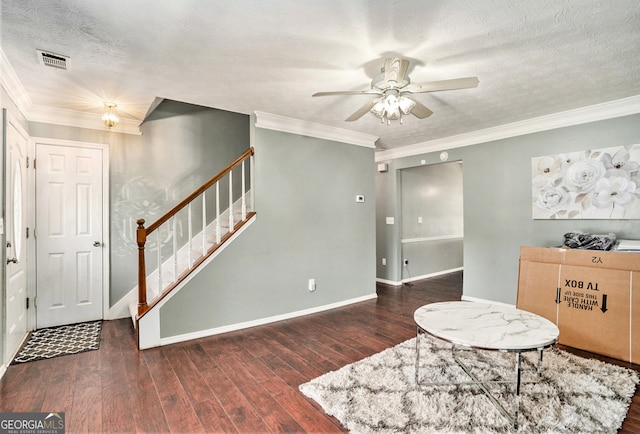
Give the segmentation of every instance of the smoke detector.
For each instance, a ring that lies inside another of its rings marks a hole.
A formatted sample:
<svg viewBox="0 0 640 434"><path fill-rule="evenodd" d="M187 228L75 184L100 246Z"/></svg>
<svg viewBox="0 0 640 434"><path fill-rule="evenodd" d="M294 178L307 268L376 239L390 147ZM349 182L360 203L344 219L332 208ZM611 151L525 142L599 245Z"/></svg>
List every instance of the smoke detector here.
<svg viewBox="0 0 640 434"><path fill-rule="evenodd" d="M68 69L68 58L70 57L42 50L37 50L39 60L42 65L59 69L66 70Z"/></svg>

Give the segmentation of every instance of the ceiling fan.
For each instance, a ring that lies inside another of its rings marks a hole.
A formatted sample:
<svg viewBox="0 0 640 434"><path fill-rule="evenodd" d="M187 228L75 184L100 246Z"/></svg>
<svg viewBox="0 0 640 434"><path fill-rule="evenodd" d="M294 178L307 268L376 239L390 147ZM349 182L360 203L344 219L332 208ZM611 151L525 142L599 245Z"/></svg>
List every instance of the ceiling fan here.
<svg viewBox="0 0 640 434"><path fill-rule="evenodd" d="M402 116L410 113L422 120L434 113L421 103L405 95L412 94L461 89L477 87L479 82L477 77L470 77L419 83L412 83L407 75L409 61L401 58L386 58L384 65L381 69L382 74L374 78L371 83L371 89L364 90L319 92L312 95L313 97L322 96L372 94L377 96L345 120L349 122L355 121L370 111L381 119L382 123L390 124L392 120L399 120L402 124Z"/></svg>

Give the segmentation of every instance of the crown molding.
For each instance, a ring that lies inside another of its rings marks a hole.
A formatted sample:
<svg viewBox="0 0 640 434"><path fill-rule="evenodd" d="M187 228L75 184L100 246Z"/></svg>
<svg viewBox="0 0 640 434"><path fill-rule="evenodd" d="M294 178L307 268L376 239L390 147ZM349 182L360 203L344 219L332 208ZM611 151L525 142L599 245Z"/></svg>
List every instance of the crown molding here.
<svg viewBox="0 0 640 434"><path fill-rule="evenodd" d="M38 122L50 124L107 131L135 135L142 135L139 127L140 121L125 118L121 118L117 125L109 129L104 125L100 114L83 112L72 110L61 109L42 106L32 106L27 117L30 122Z"/></svg>
<svg viewBox="0 0 640 434"><path fill-rule="evenodd" d="M9 96L24 116L32 106L32 102L14 70L13 69L1 47L0 48L0 84L5 90Z"/></svg>
<svg viewBox="0 0 640 434"><path fill-rule="evenodd" d="M256 118L255 126L259 128L267 129L334 141L371 148L375 148L375 143L378 139L377 136L356 132L349 130L297 119L261 112L255 112Z"/></svg>
<svg viewBox="0 0 640 434"><path fill-rule="evenodd" d="M533 133L598 121L640 113L640 95L613 101L557 113L472 132L388 150L377 152L375 158L376 162L411 156L483 143Z"/></svg>
<svg viewBox="0 0 640 434"><path fill-rule="evenodd" d="M119 124L111 129L109 129L103 125L101 114L95 114L77 111L34 105L8 60L2 48L0 46L0 83L25 118L29 122L41 122L56 125L67 126L97 130L102 130L135 135L140 135L139 121L121 118Z"/></svg>

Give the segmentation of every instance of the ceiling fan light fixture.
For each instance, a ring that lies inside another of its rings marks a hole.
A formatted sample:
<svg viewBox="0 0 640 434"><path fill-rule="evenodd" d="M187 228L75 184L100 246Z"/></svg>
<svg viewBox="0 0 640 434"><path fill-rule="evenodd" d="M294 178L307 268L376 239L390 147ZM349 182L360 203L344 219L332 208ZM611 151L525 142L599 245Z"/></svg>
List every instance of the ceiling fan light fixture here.
<svg viewBox="0 0 640 434"><path fill-rule="evenodd" d="M400 112L398 99L396 95L392 93L393 94L388 94L385 98L384 105L387 119L392 120L397 120L400 116Z"/></svg>
<svg viewBox="0 0 640 434"><path fill-rule="evenodd" d="M413 108L416 104L412 99L399 95L399 92L395 91L396 92L387 92L379 99L375 102L370 110L370 112L380 118L382 123L386 123L390 125L392 120L399 120L402 125L402 114L406 115L410 113Z"/></svg>
<svg viewBox="0 0 640 434"><path fill-rule="evenodd" d="M375 115L380 118L384 117L385 110L384 101L384 97L382 97L376 101L372 107L370 111Z"/></svg>
<svg viewBox="0 0 640 434"><path fill-rule="evenodd" d="M379 96L369 101L344 121L351 122L356 121L369 112L380 118L382 123L391 124L391 120L398 120L402 124L402 116L411 114L420 119L425 119L434 113L420 102L404 96L403 94L411 94L474 88L478 86L479 81L477 77L468 77L411 84L411 81L407 74L409 67L409 59L395 58L386 58L380 74L372 79L370 89L355 91L342 91L316 92L312 96L354 95L363 94L374 94Z"/></svg>
<svg viewBox="0 0 640 434"><path fill-rule="evenodd" d="M103 111L102 120L105 126L110 129L119 123L119 117L117 111L117 106L115 103L105 102Z"/></svg>
<svg viewBox="0 0 640 434"><path fill-rule="evenodd" d="M409 114L416 104L413 100L409 98L404 96L400 96L398 100L399 107L403 114L407 115L408 114Z"/></svg>

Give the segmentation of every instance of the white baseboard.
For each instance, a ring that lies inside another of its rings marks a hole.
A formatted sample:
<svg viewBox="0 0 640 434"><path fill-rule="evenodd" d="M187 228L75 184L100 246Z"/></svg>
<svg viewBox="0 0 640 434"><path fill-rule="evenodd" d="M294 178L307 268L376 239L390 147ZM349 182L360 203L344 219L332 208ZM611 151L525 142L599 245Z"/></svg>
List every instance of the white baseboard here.
<svg viewBox="0 0 640 434"><path fill-rule="evenodd" d="M458 267L456 268L450 269L436 272L428 274L417 276L405 279L402 280L401 283L413 282L414 281L421 280L451 273L461 271L463 270L463 267Z"/></svg>
<svg viewBox="0 0 640 434"><path fill-rule="evenodd" d="M134 302L137 306L137 287L131 290L123 297L114 304L108 311L105 317L105 320L114 320L119 319L126 318L130 316L130 312L129 305Z"/></svg>
<svg viewBox="0 0 640 434"><path fill-rule="evenodd" d="M401 286L402 284L414 281L421 280L425 279L455 272L463 270L463 266L451 269L445 270L423 275L413 277L401 280L402 281L393 281L385 279L380 278L376 278L376 282L394 286Z"/></svg>
<svg viewBox="0 0 640 434"><path fill-rule="evenodd" d="M468 301L481 303L486 304L490 304L507 306L514 307L515 309L515 305L485 299L468 296L463 295L461 298L462 301Z"/></svg>
<svg viewBox="0 0 640 434"><path fill-rule="evenodd" d="M402 281L392 281L384 279L378 278L376 278L376 282L394 286L398 286L402 285Z"/></svg>
<svg viewBox="0 0 640 434"><path fill-rule="evenodd" d="M293 312L245 322L231 325L214 328L206 330L168 337L160 339L160 346L172 344L211 336L224 333L253 327L294 318L337 308L352 304L377 298L377 294L372 294L343 301Z"/></svg>
<svg viewBox="0 0 640 434"><path fill-rule="evenodd" d="M0 364L0 381L5 373L6 373L7 369L6 365L2 364L1 366Z"/></svg>

